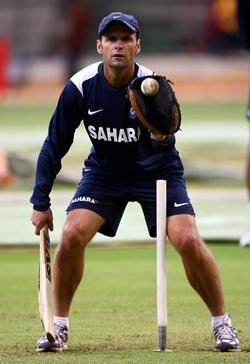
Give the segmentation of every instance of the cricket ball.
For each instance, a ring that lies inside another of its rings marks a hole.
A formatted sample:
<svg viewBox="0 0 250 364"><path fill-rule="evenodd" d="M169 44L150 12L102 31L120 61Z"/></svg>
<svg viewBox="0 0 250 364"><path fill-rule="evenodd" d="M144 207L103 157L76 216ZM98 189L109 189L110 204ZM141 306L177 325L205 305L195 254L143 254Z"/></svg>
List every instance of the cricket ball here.
<svg viewBox="0 0 250 364"><path fill-rule="evenodd" d="M148 77L144 79L141 84L141 90L144 95L147 96L151 97L156 95L158 93L159 89L159 83L155 79L151 77Z"/></svg>

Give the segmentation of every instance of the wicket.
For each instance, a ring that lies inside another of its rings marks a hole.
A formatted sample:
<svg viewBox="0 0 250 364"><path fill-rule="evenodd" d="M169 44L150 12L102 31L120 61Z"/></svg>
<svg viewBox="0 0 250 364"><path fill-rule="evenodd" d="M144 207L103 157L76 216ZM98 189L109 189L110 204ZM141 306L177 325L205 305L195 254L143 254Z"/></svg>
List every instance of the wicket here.
<svg viewBox="0 0 250 364"><path fill-rule="evenodd" d="M158 349L155 351L172 351L167 349L167 288L166 265L166 221L167 191L167 180L156 180L156 212L157 234L157 240L156 244L157 252L156 256L157 286L157 315L158 337Z"/></svg>

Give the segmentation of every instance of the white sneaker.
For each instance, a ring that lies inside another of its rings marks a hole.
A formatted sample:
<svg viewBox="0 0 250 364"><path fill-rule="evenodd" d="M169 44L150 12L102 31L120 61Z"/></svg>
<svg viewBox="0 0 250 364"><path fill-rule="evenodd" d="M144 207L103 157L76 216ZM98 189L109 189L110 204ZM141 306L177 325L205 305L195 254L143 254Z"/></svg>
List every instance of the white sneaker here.
<svg viewBox="0 0 250 364"><path fill-rule="evenodd" d="M239 245L242 247L250 246L250 229L248 230L244 233L240 239Z"/></svg>
<svg viewBox="0 0 250 364"><path fill-rule="evenodd" d="M36 351L39 352L59 352L63 351L67 349L68 334L68 330L66 326L55 325L55 329L56 337L55 341L50 341L46 334L44 333L42 337L38 340L36 347Z"/></svg>
<svg viewBox="0 0 250 364"><path fill-rule="evenodd" d="M237 333L234 327L232 326L230 316L227 314L222 324L214 328L213 329L213 334L216 341L215 347L215 351L226 352L231 352L240 351L240 346L239 341L237 337Z"/></svg>

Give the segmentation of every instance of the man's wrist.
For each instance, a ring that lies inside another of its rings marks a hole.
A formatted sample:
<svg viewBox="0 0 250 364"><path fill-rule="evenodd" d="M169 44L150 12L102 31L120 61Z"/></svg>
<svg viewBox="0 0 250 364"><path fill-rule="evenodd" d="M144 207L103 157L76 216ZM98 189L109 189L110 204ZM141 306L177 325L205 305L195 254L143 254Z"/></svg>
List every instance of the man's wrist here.
<svg viewBox="0 0 250 364"><path fill-rule="evenodd" d="M46 206L41 206L33 205L33 209L37 211L42 211L40 212L47 211L50 207L50 205Z"/></svg>
<svg viewBox="0 0 250 364"><path fill-rule="evenodd" d="M151 139L158 145L167 145L168 140L168 136L166 135L161 139Z"/></svg>

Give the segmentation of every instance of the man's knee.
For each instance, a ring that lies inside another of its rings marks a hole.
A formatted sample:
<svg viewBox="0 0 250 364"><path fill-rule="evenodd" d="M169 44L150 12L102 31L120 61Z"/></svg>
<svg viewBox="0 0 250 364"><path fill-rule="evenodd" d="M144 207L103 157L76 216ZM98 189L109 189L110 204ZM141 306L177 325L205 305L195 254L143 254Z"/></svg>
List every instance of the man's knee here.
<svg viewBox="0 0 250 364"><path fill-rule="evenodd" d="M62 246L71 248L75 247L79 247L85 248L86 246L103 224L105 221L101 216L94 212L89 210L83 209L77 209L69 212L67 218L66 222L63 229L62 240Z"/></svg>
<svg viewBox="0 0 250 364"><path fill-rule="evenodd" d="M73 249L80 246L83 248L87 245L90 239L90 237L87 228L84 228L84 226L79 227L79 225L72 222L66 222L62 233L62 244L66 247Z"/></svg>
<svg viewBox="0 0 250 364"><path fill-rule="evenodd" d="M181 255L191 255L193 256L199 253L200 249L203 245L203 243L196 231L183 231L182 233L178 234L172 243L180 254Z"/></svg>

